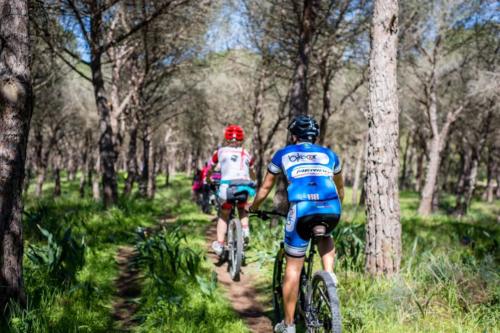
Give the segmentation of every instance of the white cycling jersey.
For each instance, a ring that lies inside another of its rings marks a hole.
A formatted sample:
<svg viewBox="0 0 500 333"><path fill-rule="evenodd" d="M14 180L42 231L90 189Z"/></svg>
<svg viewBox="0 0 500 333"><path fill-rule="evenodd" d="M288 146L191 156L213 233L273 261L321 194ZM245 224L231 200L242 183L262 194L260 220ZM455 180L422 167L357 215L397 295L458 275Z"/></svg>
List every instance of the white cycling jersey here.
<svg viewBox="0 0 500 333"><path fill-rule="evenodd" d="M250 168L253 164L253 160L248 152L243 147L221 147L216 151L212 157L212 164L220 164L221 182L237 180L245 180L250 181Z"/></svg>

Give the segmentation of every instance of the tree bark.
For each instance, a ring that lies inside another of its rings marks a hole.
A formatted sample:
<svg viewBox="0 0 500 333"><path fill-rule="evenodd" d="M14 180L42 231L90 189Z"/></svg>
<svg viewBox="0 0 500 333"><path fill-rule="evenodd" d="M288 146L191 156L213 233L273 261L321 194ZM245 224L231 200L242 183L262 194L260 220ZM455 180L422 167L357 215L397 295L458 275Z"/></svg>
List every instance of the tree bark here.
<svg viewBox="0 0 500 333"><path fill-rule="evenodd" d="M362 164L364 159L366 147L366 140L364 136L363 139L360 145L358 153L356 159L356 161L354 173L354 178L352 190L352 204L357 206L358 202L358 191L360 183L361 178Z"/></svg>
<svg viewBox="0 0 500 333"><path fill-rule="evenodd" d="M98 177L96 176L101 168L100 164L100 155L97 155L97 157L92 159L94 163L93 168L93 170L96 175L93 176L95 177L89 177L89 179L92 179L92 192L93 198L96 202L97 201L101 200L101 190L99 182Z"/></svg>
<svg viewBox="0 0 500 333"><path fill-rule="evenodd" d="M127 177L125 181L124 195L128 195L131 193L134 183L137 178L138 173L137 158L137 129L136 124L132 124L132 125L129 131L129 146L127 154Z"/></svg>
<svg viewBox="0 0 500 333"><path fill-rule="evenodd" d="M92 4L94 14L91 18L90 23L90 33L92 42L91 47L91 55L90 66L92 74L92 81L97 109L99 117L99 123L100 135L99 144L100 162L102 174L103 203L106 208L117 202L117 185L115 168L116 154L113 137L112 118L111 110L107 98L102 70L101 59L102 53L100 44L98 41L102 40L102 14L96 3Z"/></svg>
<svg viewBox="0 0 500 333"><path fill-rule="evenodd" d="M406 139L406 141L402 161L403 159L403 163L400 181L399 185L400 189L404 189L407 185L407 166L410 162L408 161L408 157L410 149L411 143L411 135L412 134L408 133Z"/></svg>
<svg viewBox="0 0 500 333"><path fill-rule="evenodd" d="M253 138L252 142L253 146L253 157L255 160L255 167L257 187L261 187L260 186L263 179L263 146L262 133L263 109L263 105L265 89L265 79L267 71L263 68L263 73L259 75L259 77L254 93L254 104L252 117L253 119Z"/></svg>
<svg viewBox="0 0 500 333"><path fill-rule="evenodd" d="M368 142L366 166L366 212L367 216L366 231L366 244L365 251L366 255L365 270L372 275L392 275L399 272L401 259L401 235L400 212L398 183L399 171L399 150L398 146L399 124L398 120L399 112L397 93L397 58L398 0L376 0L374 4L374 12L372 21L371 36L368 127Z"/></svg>
<svg viewBox="0 0 500 333"><path fill-rule="evenodd" d="M310 53L312 46L312 37L314 32L315 22L319 6L319 0L304 0L303 3L302 19L300 23L299 39L298 44L298 51L293 78L290 97L290 113L292 117L302 114L308 114L308 107L309 103L308 98L308 73Z"/></svg>
<svg viewBox="0 0 500 333"><path fill-rule="evenodd" d="M472 155L469 171L465 178L463 195L458 197L457 200L455 210L455 214L459 216L464 216L467 212L475 189L480 159L490 130L491 119L493 115L493 109L490 109L485 117L482 121L479 138L471 147Z"/></svg>
<svg viewBox="0 0 500 333"><path fill-rule="evenodd" d="M27 143L32 113L32 101L33 97L30 68L30 46L28 22L28 1L18 0L0 0L0 151L0 284L2 288L0 294L0 313L2 313L10 300L25 304L25 297L23 288L22 267L23 254L22 213L22 187L24 176Z"/></svg>
<svg viewBox="0 0 500 333"><path fill-rule="evenodd" d="M488 153L487 172L487 183L485 191L482 198L485 201L489 203L493 202L494 196L494 189L495 187L494 182L495 176L498 172L498 161L495 159L493 149L495 148L491 148Z"/></svg>
<svg viewBox="0 0 500 333"><path fill-rule="evenodd" d="M289 120L293 119L295 116L308 114L309 99L308 98L308 74L310 54L312 47L312 41L317 13L319 9L319 0L304 0L302 9L298 44L297 47L298 51L295 63L295 68L292 80L292 85L290 89L290 103ZM287 185L284 177L279 177L277 183L275 195L273 199L273 205L276 210L282 213L286 213L288 209L289 205L287 198ZM286 143L290 143L290 139L289 135ZM277 223L275 218L271 223Z"/></svg>
<svg viewBox="0 0 500 333"><path fill-rule="evenodd" d="M153 150L151 139L150 128L147 124L144 124L143 132L141 138L143 147L142 170L140 180L139 189L141 196L145 197L149 197L150 191L151 191L150 176L153 166L152 160Z"/></svg>
<svg viewBox="0 0 500 333"><path fill-rule="evenodd" d="M55 155L54 162L54 168L53 172L54 176L54 184L55 182L53 193L53 197L59 197L61 194L61 179L60 175L61 163L61 157L59 152L56 157Z"/></svg>

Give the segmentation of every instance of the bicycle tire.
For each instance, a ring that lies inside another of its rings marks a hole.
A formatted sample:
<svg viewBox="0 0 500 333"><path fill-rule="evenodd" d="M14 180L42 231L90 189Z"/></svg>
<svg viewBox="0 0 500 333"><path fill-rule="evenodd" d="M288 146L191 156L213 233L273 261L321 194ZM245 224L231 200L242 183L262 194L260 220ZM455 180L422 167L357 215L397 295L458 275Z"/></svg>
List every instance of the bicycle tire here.
<svg viewBox="0 0 500 333"><path fill-rule="evenodd" d="M228 236L229 260L228 267L231 278L234 281L240 281L240 273L242 261L243 245L243 240L241 222L237 219L232 219L229 224Z"/></svg>
<svg viewBox="0 0 500 333"><path fill-rule="evenodd" d="M285 253L283 247L281 247L277 254L275 258L273 270L273 281L272 283L273 301L274 325L280 322L284 319L284 308L283 299L282 284L285 271Z"/></svg>
<svg viewBox="0 0 500 333"><path fill-rule="evenodd" d="M340 305L337 293L337 290L332 278L326 271L318 271L313 275L312 284L308 296L310 307L309 311L314 312L314 316L322 326L314 328L311 332L321 332L342 333L342 323L340 311ZM322 302L326 301L325 305L330 315L322 316L322 309L320 309Z"/></svg>

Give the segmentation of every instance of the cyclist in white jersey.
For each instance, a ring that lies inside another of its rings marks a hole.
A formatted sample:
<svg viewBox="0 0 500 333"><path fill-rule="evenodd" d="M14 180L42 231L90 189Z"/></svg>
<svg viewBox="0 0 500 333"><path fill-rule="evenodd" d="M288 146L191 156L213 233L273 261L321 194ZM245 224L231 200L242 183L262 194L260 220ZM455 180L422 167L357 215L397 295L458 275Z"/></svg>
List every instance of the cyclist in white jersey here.
<svg viewBox="0 0 500 333"><path fill-rule="evenodd" d="M221 180L218 195L222 203L217 226L217 240L212 243L212 248L219 257L223 253L225 236L227 229L227 223L232 206L227 200L230 187L237 186L238 190L248 191L249 196L253 196L255 192L252 179L256 178L253 169L253 159L246 149L242 147L244 136L243 130L240 126L234 125L229 125L225 130L225 144L217 150L212 157L211 162L212 166L208 176L209 179L211 174L217 165L220 165ZM238 203L238 212L242 226L243 236L246 242L248 242L249 234L249 224L248 213L245 208L246 203Z"/></svg>

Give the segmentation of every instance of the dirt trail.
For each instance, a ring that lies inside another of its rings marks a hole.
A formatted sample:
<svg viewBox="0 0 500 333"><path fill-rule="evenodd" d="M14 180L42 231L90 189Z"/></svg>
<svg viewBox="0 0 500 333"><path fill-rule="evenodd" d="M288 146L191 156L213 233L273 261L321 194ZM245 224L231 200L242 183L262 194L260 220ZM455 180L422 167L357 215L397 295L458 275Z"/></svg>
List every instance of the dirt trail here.
<svg viewBox="0 0 500 333"><path fill-rule="evenodd" d="M115 320L116 329L126 332L131 330L136 324L134 316L138 309L138 305L135 301L140 295L141 291L139 271L132 266L132 262L136 254L135 249L131 246L123 246L118 249L117 254L115 258L118 264L119 274L115 282L117 292L117 296L113 305L113 317Z"/></svg>
<svg viewBox="0 0 500 333"><path fill-rule="evenodd" d="M241 317L245 322L250 330L257 333L272 333L272 325L271 321L264 313L264 307L257 299L258 293L252 284L252 275L257 273L257 269L255 264L250 264L242 268L241 278L239 282L233 282L230 277L227 271L227 262L218 268L215 264L214 268L217 273L219 284L223 286L227 297L234 309ZM207 246L209 250L209 257L214 264L218 261L217 257L211 249L211 243L216 237L216 226L214 222L206 232Z"/></svg>

